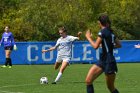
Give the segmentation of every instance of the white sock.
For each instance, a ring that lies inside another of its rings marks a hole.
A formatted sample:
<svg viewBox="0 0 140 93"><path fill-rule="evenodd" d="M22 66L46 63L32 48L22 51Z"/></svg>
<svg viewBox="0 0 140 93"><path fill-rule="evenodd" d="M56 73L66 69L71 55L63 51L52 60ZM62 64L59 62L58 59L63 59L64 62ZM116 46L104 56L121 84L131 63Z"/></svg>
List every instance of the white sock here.
<svg viewBox="0 0 140 93"><path fill-rule="evenodd" d="M61 79L62 74L63 73L59 72L55 80L55 82L59 81L60 77Z"/></svg>

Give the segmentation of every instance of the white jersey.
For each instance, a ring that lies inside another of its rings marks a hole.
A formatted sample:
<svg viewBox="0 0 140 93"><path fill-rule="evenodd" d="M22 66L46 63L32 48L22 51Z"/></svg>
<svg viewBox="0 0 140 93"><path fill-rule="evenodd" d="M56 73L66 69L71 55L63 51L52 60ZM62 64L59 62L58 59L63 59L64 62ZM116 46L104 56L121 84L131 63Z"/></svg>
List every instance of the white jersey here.
<svg viewBox="0 0 140 93"><path fill-rule="evenodd" d="M65 38L61 37L57 40L57 42L55 46L56 46L58 50L57 57L60 56L64 56L71 57L72 45L73 41L77 40L79 38L77 37L67 35Z"/></svg>

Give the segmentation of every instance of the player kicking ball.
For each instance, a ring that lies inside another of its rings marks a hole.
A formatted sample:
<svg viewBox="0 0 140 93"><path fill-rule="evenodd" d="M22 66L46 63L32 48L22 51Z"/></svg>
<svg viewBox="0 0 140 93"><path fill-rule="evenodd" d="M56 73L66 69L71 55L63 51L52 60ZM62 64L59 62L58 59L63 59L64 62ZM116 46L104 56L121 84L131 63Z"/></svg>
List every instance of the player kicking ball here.
<svg viewBox="0 0 140 93"><path fill-rule="evenodd" d="M56 70L58 69L61 64L60 70L59 68L59 72L54 82L52 82L52 84L56 84L56 81L57 83L60 79L64 71L69 64L69 63L71 59L72 45L72 44L75 40L79 40L80 38L80 34L81 36L82 32L78 32L78 33L77 37L72 36L68 35L67 34L67 29L66 31L65 27L60 27L59 29L59 33L61 37L57 40L57 42L55 46L50 48L51 49L43 50L42 49L42 53L51 51L56 49L56 48L58 49L56 62L54 68Z"/></svg>

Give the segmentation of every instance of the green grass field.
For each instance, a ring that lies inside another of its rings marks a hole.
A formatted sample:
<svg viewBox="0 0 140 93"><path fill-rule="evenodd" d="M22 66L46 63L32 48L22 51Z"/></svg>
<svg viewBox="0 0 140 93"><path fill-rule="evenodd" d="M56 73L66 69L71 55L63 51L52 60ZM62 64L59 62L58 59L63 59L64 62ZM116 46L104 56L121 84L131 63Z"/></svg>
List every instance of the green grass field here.
<svg viewBox="0 0 140 93"><path fill-rule="evenodd" d="M84 82L85 80L86 75L89 69L92 65L90 64L73 64L67 68L62 77L59 83L55 85L50 84L53 80L57 74L57 71L54 71L53 66L54 65L14 65L13 68L9 69L10 68L0 68L0 93L86 93L86 87ZM118 64L119 71L117 75L116 81L116 85L120 92L121 93L140 93L140 88L139 90L140 84L140 64L138 63L121 63L123 64ZM108 89L106 87L105 79L103 73L94 83L95 89L95 93L109 93ZM45 84L41 85L39 82L39 79L44 76L47 76L49 80L49 84Z"/></svg>

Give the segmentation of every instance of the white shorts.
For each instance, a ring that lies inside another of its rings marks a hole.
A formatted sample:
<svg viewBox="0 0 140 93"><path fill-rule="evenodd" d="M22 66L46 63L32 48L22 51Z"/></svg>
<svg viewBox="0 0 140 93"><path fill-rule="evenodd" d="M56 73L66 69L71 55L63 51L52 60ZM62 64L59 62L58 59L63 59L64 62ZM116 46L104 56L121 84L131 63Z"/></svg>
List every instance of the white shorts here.
<svg viewBox="0 0 140 93"><path fill-rule="evenodd" d="M69 64L71 57L65 56L57 56L56 62L60 63L64 62L68 62Z"/></svg>

